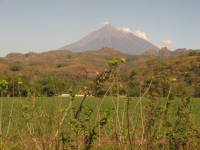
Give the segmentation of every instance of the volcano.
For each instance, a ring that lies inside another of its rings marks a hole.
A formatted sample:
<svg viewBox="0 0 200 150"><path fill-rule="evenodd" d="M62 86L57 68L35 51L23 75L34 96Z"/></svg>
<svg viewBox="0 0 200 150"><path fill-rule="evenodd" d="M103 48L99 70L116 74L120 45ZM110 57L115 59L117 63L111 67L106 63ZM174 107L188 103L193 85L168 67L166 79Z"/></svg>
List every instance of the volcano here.
<svg viewBox="0 0 200 150"><path fill-rule="evenodd" d="M76 42L75 42L59 49L64 50L69 50L73 52L83 52L89 50L97 50L102 48L105 47L113 48L123 53L136 55L141 54L148 50L152 50L152 49L157 51L160 49L154 45L150 42L137 36L130 32L126 32L121 30L116 29L113 25L109 24L105 24L102 28L89 34Z"/></svg>

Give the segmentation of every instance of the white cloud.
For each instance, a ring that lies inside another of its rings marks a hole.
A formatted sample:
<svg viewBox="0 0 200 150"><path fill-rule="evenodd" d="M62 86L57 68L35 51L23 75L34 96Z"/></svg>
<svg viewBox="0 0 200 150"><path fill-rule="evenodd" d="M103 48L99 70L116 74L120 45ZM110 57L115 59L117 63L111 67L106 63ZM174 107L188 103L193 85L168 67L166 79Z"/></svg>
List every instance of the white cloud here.
<svg viewBox="0 0 200 150"><path fill-rule="evenodd" d="M149 41L148 37L147 37L146 33L139 30L137 30L133 32L133 34L141 38Z"/></svg>
<svg viewBox="0 0 200 150"><path fill-rule="evenodd" d="M174 44L173 43L171 40L163 40L158 43L159 44L154 44L155 43L150 40L145 32L139 30L131 31L131 29L127 27L121 27L117 29L124 32L135 34L134 35L147 41L148 41L153 44L160 48L165 47L169 47Z"/></svg>
<svg viewBox="0 0 200 150"><path fill-rule="evenodd" d="M122 28L118 28L119 30L125 32L134 34L135 36L139 37L148 41L150 41L147 36L146 33L139 30L131 31L131 29L126 27Z"/></svg>
<svg viewBox="0 0 200 150"><path fill-rule="evenodd" d="M105 23L104 21L104 25L106 25L110 23L106 21Z"/></svg>
<svg viewBox="0 0 200 150"><path fill-rule="evenodd" d="M124 32L133 33L130 28L118 28L119 30Z"/></svg>
<svg viewBox="0 0 200 150"><path fill-rule="evenodd" d="M159 42L158 46L161 48L164 47L169 47L174 43L170 40L161 40L163 41Z"/></svg>

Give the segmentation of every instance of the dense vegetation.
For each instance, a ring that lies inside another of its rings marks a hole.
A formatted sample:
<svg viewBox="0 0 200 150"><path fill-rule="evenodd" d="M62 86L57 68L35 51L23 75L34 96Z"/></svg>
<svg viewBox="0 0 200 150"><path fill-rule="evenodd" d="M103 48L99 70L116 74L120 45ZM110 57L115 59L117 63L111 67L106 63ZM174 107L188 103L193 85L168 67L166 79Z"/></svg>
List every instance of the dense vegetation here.
<svg viewBox="0 0 200 150"><path fill-rule="evenodd" d="M124 69L126 60L115 58L110 60L105 70L98 73L95 79L90 79L85 77L73 79L71 78L58 78L55 74L46 76L46 74L34 82L31 82L31 78L19 75L15 76L3 75L0 85L1 96L12 96L12 98L1 98L0 125L1 145L1 149L36 149L40 150L91 149L123 149L164 150L168 149L179 150L198 150L200 146L200 132L199 107L200 103L199 98L190 98L195 96L198 97L199 77L199 56L195 54L165 59L162 58L151 60L141 66L137 66L134 70L126 74ZM55 97L66 88L71 97L65 98ZM85 96L81 98L76 98L76 93L81 93ZM45 96L54 96L53 98L42 97ZM95 96L90 98L89 94ZM14 98L15 95L20 98Z"/></svg>
<svg viewBox="0 0 200 150"><path fill-rule="evenodd" d="M102 72L105 68L105 64L114 56L118 56L126 58L127 63L123 64L119 74L121 83L120 90L120 94L123 95L127 94L130 96L139 96L141 86L146 86L152 79L152 86L150 91L154 91L154 96L166 97L167 92L169 89L172 78L176 80L172 93L178 97L185 95L195 97L200 97L200 58L199 53L192 51L188 54L174 57L163 57L157 56L153 57L143 56L134 56L122 54L112 49L103 49L98 51L81 53L79 55L68 52L61 51L57 51L49 53L40 54L18 55L10 56L0 61L1 69L0 80L6 80L9 84L7 94L2 96L21 96L26 97L29 93L33 93L37 96L52 96L59 95L62 93L69 93L70 90L73 89L80 93L84 86L93 87L93 82L98 72ZM105 91L101 91L103 95ZM19 82L24 84L18 84ZM19 94L19 88L21 92Z"/></svg>

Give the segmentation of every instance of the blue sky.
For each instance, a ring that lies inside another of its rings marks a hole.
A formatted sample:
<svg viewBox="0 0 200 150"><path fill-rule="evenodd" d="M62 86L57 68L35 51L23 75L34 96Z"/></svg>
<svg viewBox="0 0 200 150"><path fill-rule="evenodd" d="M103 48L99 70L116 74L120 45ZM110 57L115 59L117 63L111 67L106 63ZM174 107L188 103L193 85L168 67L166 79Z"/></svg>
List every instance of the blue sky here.
<svg viewBox="0 0 200 150"><path fill-rule="evenodd" d="M133 32L138 31L145 34L152 43L157 44L164 40L168 40L168 45L170 49L183 48L189 48L196 49L200 48L200 1L198 0L0 0L0 57L10 52L20 52L25 53L31 51L40 52L59 48L77 40L91 32L103 26L103 22L107 21L118 28L130 28Z"/></svg>

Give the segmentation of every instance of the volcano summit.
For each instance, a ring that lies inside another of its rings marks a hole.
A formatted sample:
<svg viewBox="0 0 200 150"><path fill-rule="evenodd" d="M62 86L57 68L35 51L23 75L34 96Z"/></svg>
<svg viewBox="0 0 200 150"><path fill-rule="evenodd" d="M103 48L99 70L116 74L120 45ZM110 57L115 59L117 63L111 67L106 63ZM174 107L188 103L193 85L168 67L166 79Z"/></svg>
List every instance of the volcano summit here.
<svg viewBox="0 0 200 150"><path fill-rule="evenodd" d="M63 47L59 49L66 50L70 50L73 52L82 52L88 50L96 50L100 49L104 47L108 47L113 48L127 54L139 54L143 53L148 50L153 49L157 51L160 49L148 41L141 38L137 36L130 32L126 32L121 30L116 29L115 27L110 24L105 24L104 27L103 27L98 30L91 33L85 37L84 37L78 41L71 44Z"/></svg>

